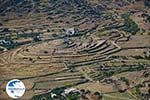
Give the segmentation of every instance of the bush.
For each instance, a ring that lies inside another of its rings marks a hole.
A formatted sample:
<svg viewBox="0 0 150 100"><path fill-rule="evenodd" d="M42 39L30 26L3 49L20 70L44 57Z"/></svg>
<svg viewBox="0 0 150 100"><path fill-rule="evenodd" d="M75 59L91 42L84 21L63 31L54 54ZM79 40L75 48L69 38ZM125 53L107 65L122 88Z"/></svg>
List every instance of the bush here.
<svg viewBox="0 0 150 100"><path fill-rule="evenodd" d="M150 8L150 4L149 0L144 0L144 5L149 8Z"/></svg>
<svg viewBox="0 0 150 100"><path fill-rule="evenodd" d="M124 81L126 84L127 85L129 86L130 84L128 80L129 79L124 78L126 77L121 77L120 80Z"/></svg>
<svg viewBox="0 0 150 100"><path fill-rule="evenodd" d="M132 33L134 36L138 30L139 31L138 25L131 19L129 14L125 14L122 16L124 20L124 26L123 30L126 32Z"/></svg>

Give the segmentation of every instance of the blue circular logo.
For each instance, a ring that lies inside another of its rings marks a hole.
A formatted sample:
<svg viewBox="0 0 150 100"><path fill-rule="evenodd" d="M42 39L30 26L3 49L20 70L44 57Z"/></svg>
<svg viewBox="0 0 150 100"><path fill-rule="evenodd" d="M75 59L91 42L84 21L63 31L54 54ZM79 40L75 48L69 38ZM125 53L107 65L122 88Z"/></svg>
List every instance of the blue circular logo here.
<svg viewBox="0 0 150 100"><path fill-rule="evenodd" d="M14 80L10 80L7 84L6 87L6 91L9 96L14 99L17 99L23 96L25 92L25 86L22 81L21 81L17 79L12 79Z"/></svg>

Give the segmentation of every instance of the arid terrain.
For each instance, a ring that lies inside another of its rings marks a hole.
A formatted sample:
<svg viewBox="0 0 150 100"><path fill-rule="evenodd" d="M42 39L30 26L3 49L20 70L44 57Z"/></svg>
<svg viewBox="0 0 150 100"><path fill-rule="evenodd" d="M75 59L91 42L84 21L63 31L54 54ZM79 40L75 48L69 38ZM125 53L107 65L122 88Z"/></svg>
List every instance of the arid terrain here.
<svg viewBox="0 0 150 100"><path fill-rule="evenodd" d="M22 80L26 87L26 91L23 97L18 100L149 100L150 98L150 0L0 0L0 100L12 100L7 94L5 88L8 81L12 79L18 79Z"/></svg>

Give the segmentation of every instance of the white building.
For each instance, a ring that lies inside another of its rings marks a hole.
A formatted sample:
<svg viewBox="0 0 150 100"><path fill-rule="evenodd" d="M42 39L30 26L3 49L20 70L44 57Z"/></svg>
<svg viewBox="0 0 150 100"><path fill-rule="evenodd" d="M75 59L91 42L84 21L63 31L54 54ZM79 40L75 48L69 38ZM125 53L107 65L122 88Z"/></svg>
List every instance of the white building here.
<svg viewBox="0 0 150 100"><path fill-rule="evenodd" d="M66 35L71 36L75 34L75 28L69 28L64 30L66 30Z"/></svg>
<svg viewBox="0 0 150 100"><path fill-rule="evenodd" d="M81 92L75 88L67 88L69 89L65 89L64 92L65 94L69 94L71 92Z"/></svg>

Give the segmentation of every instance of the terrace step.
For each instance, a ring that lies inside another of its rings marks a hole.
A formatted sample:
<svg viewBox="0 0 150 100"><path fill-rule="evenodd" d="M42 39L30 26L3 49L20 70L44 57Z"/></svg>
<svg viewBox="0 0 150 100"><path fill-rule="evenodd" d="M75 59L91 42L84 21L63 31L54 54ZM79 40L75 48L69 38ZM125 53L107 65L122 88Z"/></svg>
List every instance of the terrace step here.
<svg viewBox="0 0 150 100"><path fill-rule="evenodd" d="M106 40L105 40L101 41L102 42L92 44L87 47L84 48L78 51L81 53L87 51L95 50L96 49L100 47L106 43Z"/></svg>
<svg viewBox="0 0 150 100"><path fill-rule="evenodd" d="M100 52L100 54L104 54L113 50L117 49L117 47L110 47L104 50L105 51Z"/></svg>
<svg viewBox="0 0 150 100"><path fill-rule="evenodd" d="M100 48L90 51L87 52L91 53L94 53L102 51L106 49L110 46L110 44L108 45L104 45Z"/></svg>

